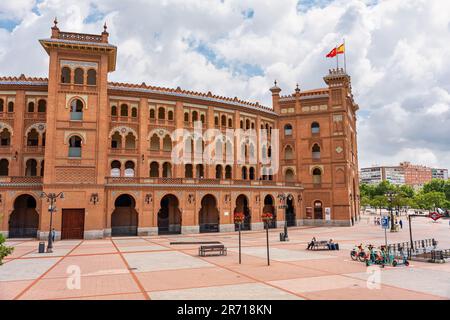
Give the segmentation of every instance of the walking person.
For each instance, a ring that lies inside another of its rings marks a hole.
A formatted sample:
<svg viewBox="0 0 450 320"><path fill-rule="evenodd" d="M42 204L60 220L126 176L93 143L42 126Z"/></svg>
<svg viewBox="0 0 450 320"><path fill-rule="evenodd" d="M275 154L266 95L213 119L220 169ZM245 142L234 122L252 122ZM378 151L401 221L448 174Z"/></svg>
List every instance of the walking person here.
<svg viewBox="0 0 450 320"><path fill-rule="evenodd" d="M399 223L401 230L403 227L403 223L401 219L400 219Z"/></svg>
<svg viewBox="0 0 450 320"><path fill-rule="evenodd" d="M56 242L55 241L56 232L54 228L53 228L51 232L52 242Z"/></svg>

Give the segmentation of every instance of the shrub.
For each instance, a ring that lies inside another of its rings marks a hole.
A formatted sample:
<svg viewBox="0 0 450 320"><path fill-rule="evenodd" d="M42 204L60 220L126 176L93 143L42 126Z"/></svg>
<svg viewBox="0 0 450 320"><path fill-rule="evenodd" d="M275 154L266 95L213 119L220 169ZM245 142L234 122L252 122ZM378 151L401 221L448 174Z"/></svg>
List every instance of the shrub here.
<svg viewBox="0 0 450 320"><path fill-rule="evenodd" d="M2 262L3 258L7 256L12 253L14 249L13 247L9 247L5 245L4 246L5 240L4 235L0 234L0 265L2 265Z"/></svg>

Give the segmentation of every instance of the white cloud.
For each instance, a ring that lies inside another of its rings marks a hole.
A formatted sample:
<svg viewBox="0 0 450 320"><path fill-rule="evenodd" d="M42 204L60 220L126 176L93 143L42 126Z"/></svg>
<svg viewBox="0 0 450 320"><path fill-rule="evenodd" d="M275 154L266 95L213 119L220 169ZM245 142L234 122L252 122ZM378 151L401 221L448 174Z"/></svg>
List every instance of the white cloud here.
<svg viewBox="0 0 450 320"><path fill-rule="evenodd" d="M196 90L258 101L270 106L271 98L268 89L276 78L286 95L292 93L298 81L302 90L324 86L322 79L328 69L335 66L335 60L325 58L325 54L345 37L347 48L347 68L352 77L352 88L361 110L358 123L360 167L378 163L393 164L403 160L430 165L450 167L450 65L448 61L450 54L450 2L437 0L394 0L384 1L340 0L302 1L300 7L297 0L229 0L225 1L179 0L97 0L43 0L33 12L35 1L0 1L0 18L13 17L21 23L11 32L0 29L0 74L5 75L18 75L22 73L39 76L47 75L47 56L36 40L49 36L53 18L57 16L62 30L99 34L106 19L111 42L118 46L118 70L110 75L110 80L152 84ZM262 71L246 76L241 66L249 66Z"/></svg>

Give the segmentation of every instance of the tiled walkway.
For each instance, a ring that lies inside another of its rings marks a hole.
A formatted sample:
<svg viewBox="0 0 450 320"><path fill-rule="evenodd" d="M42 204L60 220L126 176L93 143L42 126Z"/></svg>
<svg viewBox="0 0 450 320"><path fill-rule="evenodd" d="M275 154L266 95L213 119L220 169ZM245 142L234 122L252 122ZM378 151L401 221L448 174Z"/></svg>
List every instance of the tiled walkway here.
<svg viewBox="0 0 450 320"><path fill-rule="evenodd" d="M410 267L387 267L374 274L369 272L363 263L351 261L349 252L353 245L361 242L379 245L384 243L384 231L363 219L358 225L352 228L301 227L289 229L290 242L280 242L278 233L283 230L270 230L270 245L271 265L267 267L265 240L265 232L242 232L242 265L238 264L237 234L233 233L147 237L118 238L98 240L59 241L54 244L54 254L37 254L37 241L17 239L8 243L16 248L14 253L5 259L5 264L0 267L0 299L270 299L450 299L450 262L443 264L432 264L413 261ZM435 223L425 218L416 218L413 223L414 239L437 238L440 247L450 248L450 228L446 219ZM197 255L198 245L170 245L171 241L220 241L228 247L228 255L202 258ZM313 236L321 240L333 239L340 244L341 251L305 251L306 244ZM388 235L389 242L408 241L410 231L406 228L400 232ZM379 279L379 286L368 283L367 279Z"/></svg>

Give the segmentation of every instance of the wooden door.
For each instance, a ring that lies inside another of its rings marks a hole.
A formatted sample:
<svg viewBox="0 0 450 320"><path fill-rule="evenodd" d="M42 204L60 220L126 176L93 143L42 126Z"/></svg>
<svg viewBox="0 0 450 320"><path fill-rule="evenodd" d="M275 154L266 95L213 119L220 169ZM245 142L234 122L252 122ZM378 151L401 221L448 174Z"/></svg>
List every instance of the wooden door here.
<svg viewBox="0 0 450 320"><path fill-rule="evenodd" d="M62 224L61 239L84 239L84 233L85 209L62 209Z"/></svg>

